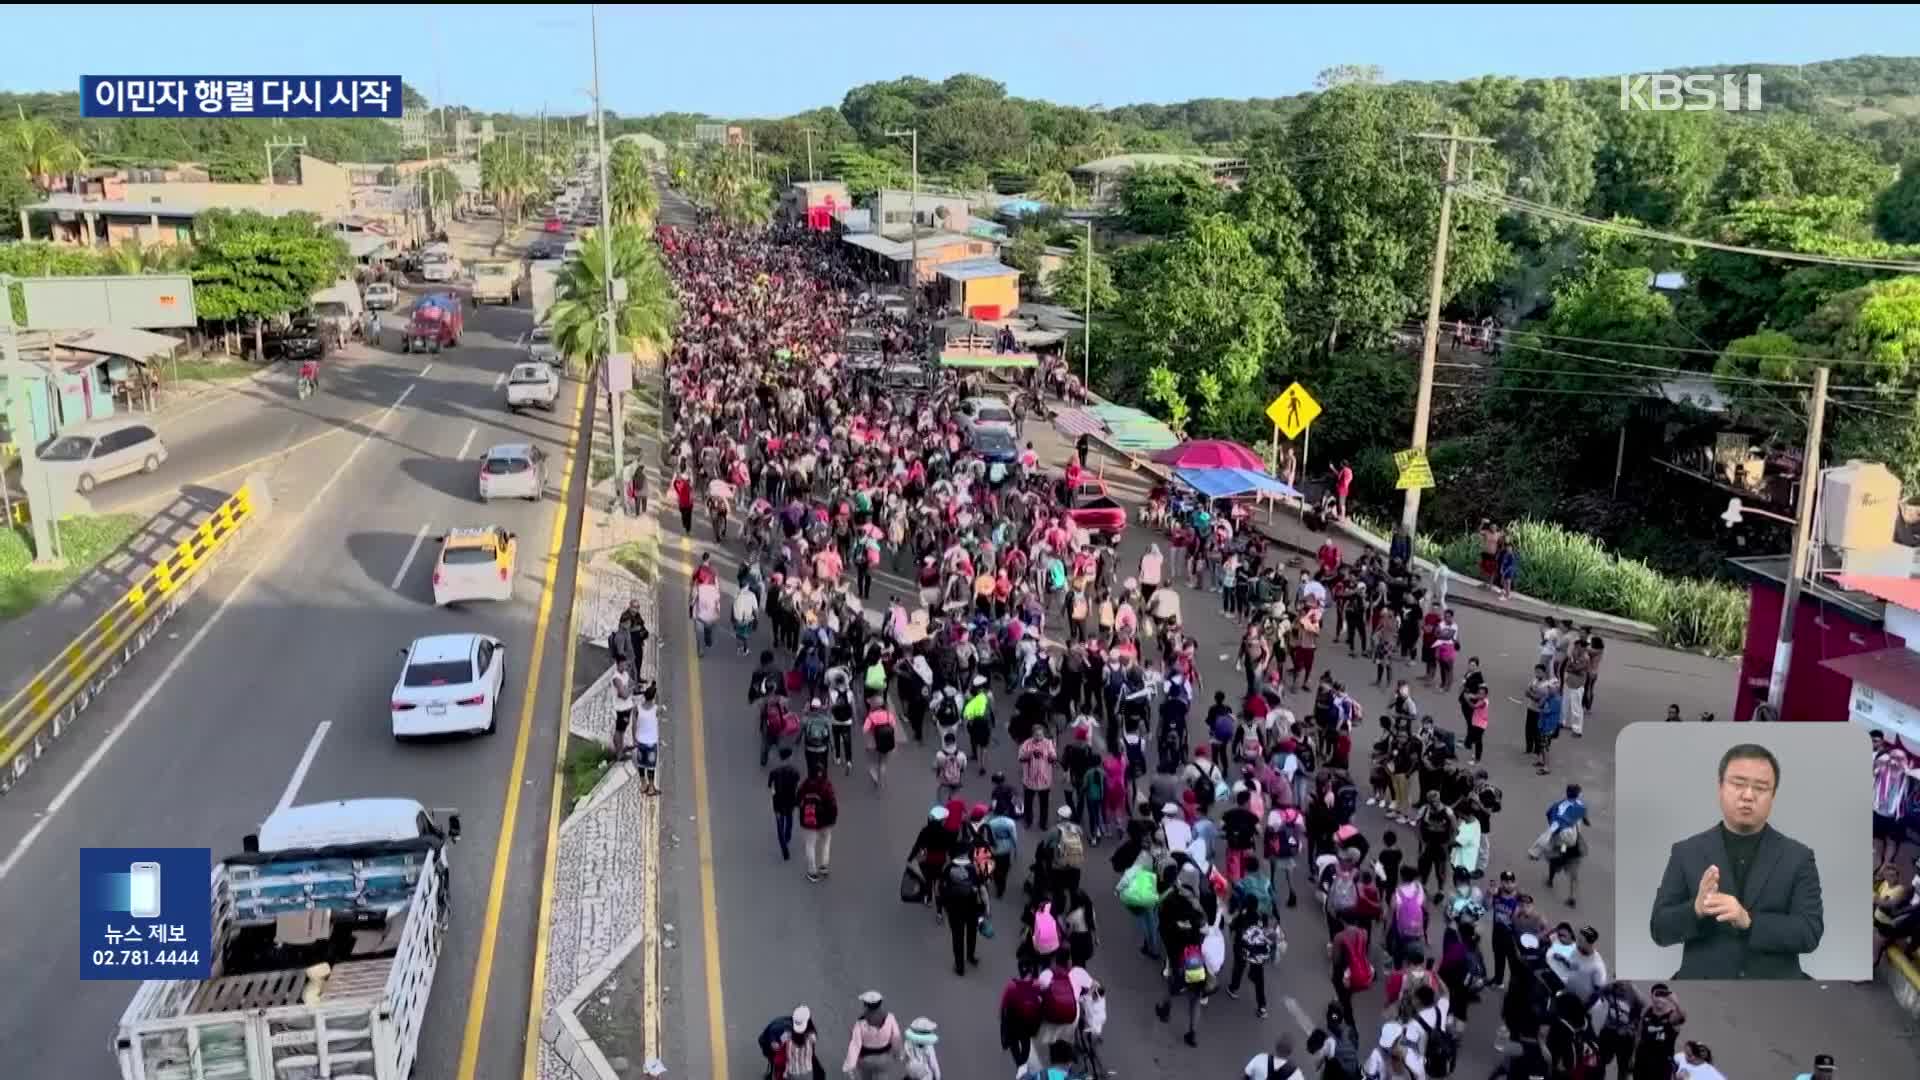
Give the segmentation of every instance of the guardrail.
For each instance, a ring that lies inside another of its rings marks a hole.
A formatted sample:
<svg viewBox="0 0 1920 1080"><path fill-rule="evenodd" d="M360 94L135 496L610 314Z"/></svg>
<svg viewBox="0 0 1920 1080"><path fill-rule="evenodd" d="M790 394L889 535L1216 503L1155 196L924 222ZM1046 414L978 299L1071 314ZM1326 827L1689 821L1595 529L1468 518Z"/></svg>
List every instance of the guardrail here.
<svg viewBox="0 0 1920 1080"><path fill-rule="evenodd" d="M166 559L154 566L0 708L0 795L11 789L55 741L59 739L104 687L198 588L237 535L266 514L272 502L262 478L252 478L208 516Z"/></svg>

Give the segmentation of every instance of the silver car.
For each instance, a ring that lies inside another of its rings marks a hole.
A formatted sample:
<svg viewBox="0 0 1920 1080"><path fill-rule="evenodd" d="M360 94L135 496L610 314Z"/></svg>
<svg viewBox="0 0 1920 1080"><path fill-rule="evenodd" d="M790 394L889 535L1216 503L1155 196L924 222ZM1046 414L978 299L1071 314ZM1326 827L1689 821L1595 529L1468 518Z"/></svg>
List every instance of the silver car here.
<svg viewBox="0 0 1920 1080"><path fill-rule="evenodd" d="M153 473L167 460L168 452L164 443L147 423L133 419L112 419L86 423L69 428L37 448L36 454L55 484L84 494L92 492L98 484L137 472Z"/></svg>
<svg viewBox="0 0 1920 1080"><path fill-rule="evenodd" d="M482 456L478 484L479 496L483 502L500 497L518 497L537 501L545 491L547 472L547 456L540 448L525 444L508 444L493 447Z"/></svg>
<svg viewBox="0 0 1920 1080"><path fill-rule="evenodd" d="M546 326L535 326L527 338L527 352L529 361L557 366L560 358L553 340L551 329Z"/></svg>

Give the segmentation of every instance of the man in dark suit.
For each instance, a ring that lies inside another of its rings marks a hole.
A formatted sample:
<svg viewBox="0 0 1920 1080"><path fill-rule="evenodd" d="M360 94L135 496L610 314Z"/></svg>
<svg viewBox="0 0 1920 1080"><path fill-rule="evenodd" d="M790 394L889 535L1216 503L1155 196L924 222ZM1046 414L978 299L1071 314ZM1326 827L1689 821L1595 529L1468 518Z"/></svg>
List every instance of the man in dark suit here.
<svg viewBox="0 0 1920 1080"><path fill-rule="evenodd" d="M1825 930L1821 886L1813 850L1766 824L1781 780L1778 761L1770 751L1756 744L1739 744L1726 751L1719 764L1718 793L1723 822L1674 844L1654 902L1649 924L1651 939L1659 946L1683 945L1683 959L1674 979L1806 979L1798 958L1817 949Z"/></svg>

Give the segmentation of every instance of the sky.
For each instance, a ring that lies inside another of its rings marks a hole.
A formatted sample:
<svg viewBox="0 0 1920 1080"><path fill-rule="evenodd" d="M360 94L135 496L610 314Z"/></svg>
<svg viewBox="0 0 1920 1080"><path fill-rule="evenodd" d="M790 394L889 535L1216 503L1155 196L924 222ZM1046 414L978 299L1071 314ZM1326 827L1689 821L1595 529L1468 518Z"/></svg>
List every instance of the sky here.
<svg viewBox="0 0 1920 1080"><path fill-rule="evenodd" d="M1920 52L1920 5L1086 5L600 5L600 75L608 108L626 116L679 110L735 118L784 115L840 101L849 87L911 74L935 80L964 71L1003 81L1012 95L1083 106L1175 102L1205 97L1280 97L1309 90L1318 71L1342 63L1379 65L1391 80L1453 80L1482 74L1592 76L1762 63L1795 64L1887 51ZM0 35L16 44L0 53L0 91L76 90L83 75L401 75L429 97L492 112L584 112L593 76L589 5L276 5L269 15L210 5L0 5Z"/></svg>

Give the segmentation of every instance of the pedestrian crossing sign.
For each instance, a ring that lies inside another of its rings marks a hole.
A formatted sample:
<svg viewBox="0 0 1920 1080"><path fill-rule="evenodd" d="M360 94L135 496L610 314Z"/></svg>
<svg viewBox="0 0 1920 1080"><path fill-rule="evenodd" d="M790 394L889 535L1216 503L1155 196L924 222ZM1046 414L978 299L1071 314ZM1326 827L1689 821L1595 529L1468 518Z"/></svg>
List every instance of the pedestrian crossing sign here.
<svg viewBox="0 0 1920 1080"><path fill-rule="evenodd" d="M1297 439L1322 411L1321 406L1301 384L1294 382L1266 408L1266 414L1287 439Z"/></svg>
<svg viewBox="0 0 1920 1080"><path fill-rule="evenodd" d="M1436 485L1425 450L1410 449L1394 453L1393 458L1398 474L1398 481L1395 487L1399 490L1420 489L1430 489Z"/></svg>

